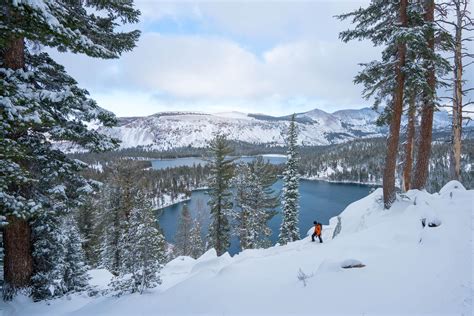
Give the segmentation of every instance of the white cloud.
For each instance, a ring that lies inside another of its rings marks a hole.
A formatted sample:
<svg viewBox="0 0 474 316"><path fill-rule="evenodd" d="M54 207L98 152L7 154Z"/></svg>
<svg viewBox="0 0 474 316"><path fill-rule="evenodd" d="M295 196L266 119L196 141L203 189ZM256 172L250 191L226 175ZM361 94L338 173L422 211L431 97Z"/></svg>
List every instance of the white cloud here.
<svg viewBox="0 0 474 316"><path fill-rule="evenodd" d="M123 60L125 76L141 87L155 91L160 91L181 98L245 97L258 94L265 90L265 85L256 80L261 74L259 63L254 55L240 47L236 43L223 39L192 36L164 36L154 33L148 33L143 36L133 55L126 56Z"/></svg>
<svg viewBox="0 0 474 316"><path fill-rule="evenodd" d="M360 1L266 2L181 2L139 1L138 5L144 16L139 25L144 31L135 49L118 60L99 60L77 55L53 53L54 57L77 79L82 86L88 88L101 105L121 115L142 115L164 110L190 110L198 108L204 111L221 111L234 110L284 115L317 107L331 111L342 108L359 107L369 105L360 98L360 87L354 86L352 80L359 68L357 64L377 57L377 50L366 43L343 44L337 39L338 32L347 26L333 18L334 14L346 12L360 5ZM177 22L191 18L212 28L211 34L166 34L149 28L164 17L170 17Z"/></svg>
<svg viewBox="0 0 474 316"><path fill-rule="evenodd" d="M348 45L338 42L334 43L314 40L302 40L279 45L263 53L262 59L235 43L223 38L190 36L164 36L154 33L149 33L144 35L134 53L123 58L121 73L135 85L153 91L157 91L180 98L210 98L208 99L263 97L277 95L289 98L300 96L335 99L348 98L359 98L360 88L352 86L352 79L358 69L355 59L362 61L369 61L371 57L376 57L376 50L363 44ZM344 95L340 94L342 88Z"/></svg>

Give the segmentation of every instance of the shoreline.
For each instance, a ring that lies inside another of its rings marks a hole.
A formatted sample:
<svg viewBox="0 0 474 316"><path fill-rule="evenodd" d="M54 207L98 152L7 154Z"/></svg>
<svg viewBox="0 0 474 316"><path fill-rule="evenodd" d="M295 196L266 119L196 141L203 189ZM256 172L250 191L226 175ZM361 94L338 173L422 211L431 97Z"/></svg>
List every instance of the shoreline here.
<svg viewBox="0 0 474 316"><path fill-rule="evenodd" d="M349 184L367 186L374 187L372 186L380 187L383 185L380 183L370 182L366 182L348 181L350 180L345 181L329 180L330 179L301 176L299 180L310 181L321 181L329 183L338 184ZM168 203L155 209L157 211L161 211L168 207L184 202L189 201L191 200L192 196L189 196L189 197L181 199L177 199L173 202L168 204ZM208 187L200 187L189 190L191 193L196 191L205 191L209 189Z"/></svg>
<svg viewBox="0 0 474 316"><path fill-rule="evenodd" d="M313 177L301 176L300 179L308 181L322 181L330 183L339 184L354 184L368 186L382 186L382 183L376 182L361 182L349 180L332 180L325 178Z"/></svg>
<svg viewBox="0 0 474 316"><path fill-rule="evenodd" d="M165 203L164 205L155 208L155 211L159 211L171 206L184 202L192 200L191 199L191 195L188 197L184 197L178 198L172 202ZM207 187L197 187L199 188L192 189L190 190L191 194L195 191L204 191L210 189Z"/></svg>

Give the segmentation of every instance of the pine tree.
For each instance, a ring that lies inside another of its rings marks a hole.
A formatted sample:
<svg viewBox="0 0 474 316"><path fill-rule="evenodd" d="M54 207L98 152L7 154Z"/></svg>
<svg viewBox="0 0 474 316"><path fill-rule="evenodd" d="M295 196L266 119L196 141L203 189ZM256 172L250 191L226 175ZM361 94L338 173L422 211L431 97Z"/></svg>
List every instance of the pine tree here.
<svg viewBox="0 0 474 316"><path fill-rule="evenodd" d="M351 13L339 16L340 19L352 18L352 22L356 25L355 29L342 32L340 36L344 42L355 39L369 39L377 46L383 46L382 60L363 64L364 68L355 78L355 82L364 84L364 94L366 98L375 97L374 107L376 108L383 102L388 102L384 112L380 119L381 124L389 122L389 134L387 140L387 149L384 167L383 185L384 195L384 207L389 208L395 200L395 173L400 134L400 125L404 101L411 90L427 91L433 88L431 77L427 75L430 67L426 67L427 63L440 65L439 70L445 70L447 65L445 60L434 53L426 42L426 35L433 31L433 26L423 19L424 9L420 1L372 1L367 8L357 10Z"/></svg>
<svg viewBox="0 0 474 316"><path fill-rule="evenodd" d="M199 258L204 252L205 250L205 245L203 239L202 241L201 228L201 222L199 218L196 218L193 222L192 228L191 229L189 238L190 242L190 256L195 259Z"/></svg>
<svg viewBox="0 0 474 316"><path fill-rule="evenodd" d="M122 243L123 251L119 275L111 281L111 286L115 295L119 295L138 292L141 294L145 289L154 287L161 283L159 272L165 260L165 249L166 245L164 237L159 228L152 208L151 203L146 195L139 191L134 199L134 206L130 214L129 224L129 228L125 237Z"/></svg>
<svg viewBox="0 0 474 316"><path fill-rule="evenodd" d="M31 295L34 301L37 301L61 296L68 291L64 281L65 260L66 248L65 246L66 238L63 234L63 217L56 212L48 211L40 212L32 224L32 237L34 268L33 275L31 279Z"/></svg>
<svg viewBox="0 0 474 316"><path fill-rule="evenodd" d="M184 204L178 222L178 226L177 231L175 237L175 242L173 250L175 257L180 256L191 256L191 242L190 238L192 226L192 218L187 204Z"/></svg>
<svg viewBox="0 0 474 316"><path fill-rule="evenodd" d="M431 152L432 142L432 137L433 117L435 109L436 93L436 79L435 68L436 66L432 58L427 58L424 63L426 68L426 76L427 84L422 91L423 91L423 103L421 111L421 121L417 155L413 185L413 189L424 189L429 175L429 160ZM424 20L427 26L427 30L425 33L426 44L430 53L434 55L435 45L435 31L433 26L435 6L434 0L426 0L424 6L425 11L424 16Z"/></svg>
<svg viewBox="0 0 474 316"><path fill-rule="evenodd" d="M123 248L122 243L128 234L130 214L136 203L135 198L139 190L139 180L142 173L134 168L131 162L127 161L122 161L117 163L113 164L111 174L107 184L103 190L102 202L103 208L101 212L100 227L103 231L98 233L102 236L101 244L101 264L109 270L112 274L119 275L121 265Z"/></svg>
<svg viewBox="0 0 474 316"><path fill-rule="evenodd" d="M92 194L86 197L85 202L75 209L75 218L80 235L82 238L82 248L83 248L87 264L92 267L96 267L98 265L100 258L100 228L99 226L100 212L103 208L100 203L99 194Z"/></svg>
<svg viewBox="0 0 474 316"><path fill-rule="evenodd" d="M84 290L88 285L89 277L87 271L88 271L84 252L82 248L82 240L75 221L73 217L69 217L64 221L63 230L63 235L65 239L64 274L63 278L65 287L67 292L75 292Z"/></svg>
<svg viewBox="0 0 474 316"><path fill-rule="evenodd" d="M406 133L406 140L404 146L404 152L403 175L403 191L408 191L411 187L411 181L413 164L414 148L415 135L416 107L416 92L413 90L409 97L408 114L407 112L408 119Z"/></svg>
<svg viewBox="0 0 474 316"><path fill-rule="evenodd" d="M268 222L276 213L274 209L278 206L278 199L271 187L277 180L276 176L272 169L270 164L264 162L263 158L259 155L254 161L249 164L243 164L238 165L234 184L236 191L236 202L240 210L237 215L238 229L241 249L251 249L265 247L271 245L269 238L272 232L268 226Z"/></svg>
<svg viewBox="0 0 474 316"><path fill-rule="evenodd" d="M283 217L279 235L279 243L283 245L300 239L298 223L299 219L299 183L298 162L299 160L297 150L297 136L298 134L295 122L295 115L293 115L289 127L287 139L287 159L283 176L282 203L282 215Z"/></svg>
<svg viewBox="0 0 474 316"><path fill-rule="evenodd" d="M228 157L233 153L233 149L231 148L227 139L224 135L218 134L210 143L210 150L212 157L210 161L209 193L210 199L208 203L210 207L211 219L208 235L208 248L215 248L218 256L224 254L230 245L230 234L231 230L230 225L229 218L231 214L233 205L232 200L232 194L230 188L230 183L233 176L233 159Z"/></svg>
<svg viewBox="0 0 474 316"><path fill-rule="evenodd" d="M251 248L253 238L253 229L254 227L252 217L252 211L250 207L250 178L250 171L248 165L245 163L239 163L236 168L236 175L232 182L235 189L235 195L236 206L241 210L236 214L238 226L237 227L241 250Z"/></svg>
<svg viewBox="0 0 474 316"><path fill-rule="evenodd" d="M376 100L376 104L388 95L392 98L388 106L390 127L387 142L387 152L384 167L383 186L384 206L388 209L395 200L395 173L401 120L404 96L405 74L403 70L406 65L406 41L404 33L408 25L407 7L409 1L403 0L399 2L372 1L368 8L358 10L341 18L353 17L353 22L357 23L356 30L341 32L341 38L346 42L355 38L369 38L376 44L383 44L388 45L384 52L384 60L366 65L365 73L360 74L356 81L365 83L369 95L373 94L374 86L381 90ZM376 84L382 82L383 86Z"/></svg>
<svg viewBox="0 0 474 316"><path fill-rule="evenodd" d="M76 53L83 53L93 57L108 58L117 58L121 53L133 49L140 31L122 32L116 30L120 23L136 23L140 12L134 9L131 1L63 1L39 0L35 1L3 1L0 5L0 89L2 98L0 134L0 208L8 223L4 230L4 242L5 248L4 273L5 277L4 298L9 300L17 290L29 286L33 271L42 269L33 267L30 222L50 207L52 190L60 184L64 187L65 197L71 204L89 184L77 174L83 166L52 147L51 141L68 141L91 150L107 150L116 147L117 141L87 128L85 122L96 121L106 126L115 125L115 118L111 113L98 107L85 90L78 88L75 81L66 74L63 67L57 64L45 53L31 54L25 46L27 40L38 44Z"/></svg>
<svg viewBox="0 0 474 316"><path fill-rule="evenodd" d="M88 285L88 277L84 254L81 243L81 238L74 219L68 218L57 212L42 212L32 224L34 271L32 278L31 295L35 301L59 297L67 293L81 291L86 289Z"/></svg>
<svg viewBox="0 0 474 316"><path fill-rule="evenodd" d="M123 208L121 191L119 187L108 186L104 188L103 197L103 209L101 210L102 216L100 225L103 231L99 233L101 236L101 244L100 265L106 267L113 275L119 275L123 251L121 244L128 229L126 216Z"/></svg>

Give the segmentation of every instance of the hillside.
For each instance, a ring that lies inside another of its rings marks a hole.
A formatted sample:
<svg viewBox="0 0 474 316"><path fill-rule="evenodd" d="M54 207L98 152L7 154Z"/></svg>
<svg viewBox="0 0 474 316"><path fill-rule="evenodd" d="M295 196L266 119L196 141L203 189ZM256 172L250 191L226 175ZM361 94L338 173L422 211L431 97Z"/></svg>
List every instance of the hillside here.
<svg viewBox="0 0 474 316"><path fill-rule="evenodd" d="M118 126L113 128L101 128L100 132L116 137L122 141L121 148L131 148L139 146L155 150L169 150L177 148L190 147L198 148L204 147L217 131L226 134L231 141L273 146L284 146L284 136L289 124L290 116L275 117L261 114L249 114L237 112L230 112L213 114L197 112L163 112L149 116L120 118ZM378 137L384 135L386 129L375 125L378 114L369 108L365 108L357 110L343 110L330 113L317 109L295 115L299 134L299 145L310 146L336 144L359 138ZM436 112L434 127L435 131L445 129L450 123L447 111ZM66 149L66 143L61 148Z"/></svg>
<svg viewBox="0 0 474 316"><path fill-rule="evenodd" d="M48 302L31 303L28 298L20 297L4 307L5 315L125 315L187 315L193 313L211 315L258 315L299 314L303 315L318 314L371 315L392 314L443 314L472 315L472 253L472 229L474 190L466 191L460 183L453 181L434 194L412 190L398 200L390 210L383 210L381 204L381 189L347 207L341 215L342 231L332 240L337 221L334 217L328 226L324 227L323 244L311 243L309 238L292 243L263 250L247 250L233 257L226 255L219 257L211 250L196 260L186 257L179 257L166 265L162 272L163 284L143 295L130 295L119 298L103 296L94 299L80 294ZM109 276L105 270L94 270L92 283L104 288ZM306 286L296 278L300 269L309 277ZM345 269L341 267L361 263L365 267ZM426 226L422 226L423 218Z"/></svg>

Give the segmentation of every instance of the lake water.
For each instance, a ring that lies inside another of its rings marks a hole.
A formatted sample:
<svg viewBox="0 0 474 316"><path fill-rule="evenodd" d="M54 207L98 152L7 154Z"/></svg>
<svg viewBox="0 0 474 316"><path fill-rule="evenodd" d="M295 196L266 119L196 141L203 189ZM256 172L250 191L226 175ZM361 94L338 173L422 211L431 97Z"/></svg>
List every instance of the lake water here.
<svg viewBox="0 0 474 316"><path fill-rule="evenodd" d="M300 201L299 224L301 237L304 237L314 220L327 224L330 218L339 215L345 208L349 204L366 196L370 191L371 187L365 185L330 183L322 181L305 180L301 180L299 189L300 193ZM207 235L207 230L210 220L208 203L209 197L205 190L192 191L191 200L170 206L163 209L159 218L159 222L165 234L166 240L173 242L177 227L177 220L184 204L187 203L193 218L197 216L199 209L202 215L203 227L203 236ZM278 213L269 223L273 233L271 237L272 242L276 244L282 217L279 208ZM237 237L233 237L231 241L231 246L228 252L232 255L239 252L239 245ZM273 187L276 192L280 192L282 187L282 181L278 180Z"/></svg>
<svg viewBox="0 0 474 316"><path fill-rule="evenodd" d="M207 164L207 162L204 158L194 157L187 157L183 158L164 159L156 160L151 160L153 170L154 169L161 169L172 168L182 166L191 166L200 164L203 165ZM286 157L278 155L262 155L265 161L267 161L273 164L281 164L286 162ZM253 156L244 156L237 159L236 158L236 162L250 162L256 158Z"/></svg>

